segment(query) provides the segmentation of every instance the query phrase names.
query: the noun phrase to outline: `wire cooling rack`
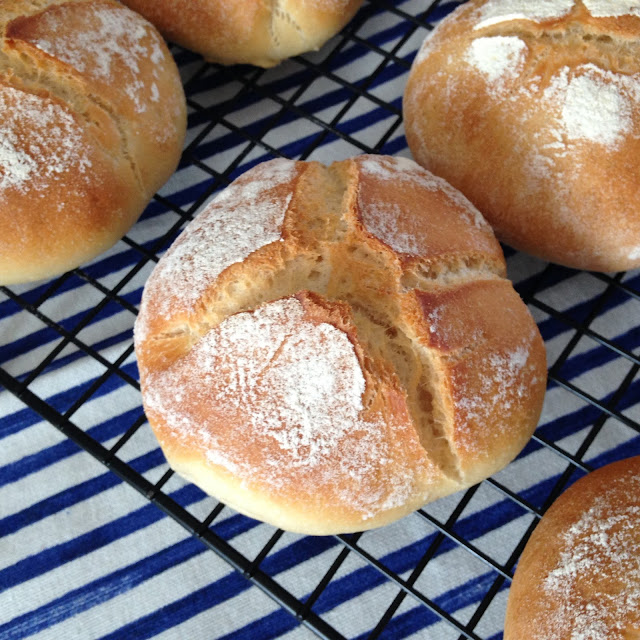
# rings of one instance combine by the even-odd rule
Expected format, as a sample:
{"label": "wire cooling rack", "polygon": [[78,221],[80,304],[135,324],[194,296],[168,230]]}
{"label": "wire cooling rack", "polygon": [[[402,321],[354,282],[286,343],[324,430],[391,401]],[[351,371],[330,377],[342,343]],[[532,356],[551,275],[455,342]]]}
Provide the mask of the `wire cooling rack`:
{"label": "wire cooling rack", "polygon": [[[140,221],[116,247],[90,264],[35,287],[0,287],[0,491],[0,547],[3,551],[0,569],[0,637],[72,637],[81,620],[93,621],[76,637],[143,638],[151,637],[270,638],[274,637],[500,639],[508,589],[520,553],[542,514],[562,491],[585,472],[619,458],[640,453],[640,273],[594,274],[552,266],[506,248],[510,276],[538,323],[546,343],[549,362],[549,385],[543,416],[533,439],[516,461],[494,477],[469,490],[431,504],[393,525],[363,534],[315,538],[289,534],[238,515],[172,474],[159,450],[142,412],[131,332],[144,282],[158,259],[209,196],[256,163],[276,156],[328,162],[364,152],[408,155],[402,127],[401,94],[413,56],[430,29],[459,2],[368,0],[354,20],[319,52],[298,57],[270,70],[209,64],[174,46],[189,103],[189,134],[180,168],[147,208]],[[184,587],[176,580],[156,598],[156,583],[182,565],[197,573],[194,561],[205,566],[201,582]],[[113,605],[124,597],[144,605],[111,623]],[[24,604],[21,594],[44,583],[39,600]],[[147,549],[145,542],[159,526],[165,544]],[[96,573],[94,558],[107,555],[114,560]],[[124,540],[138,540],[139,546],[117,546]]]}

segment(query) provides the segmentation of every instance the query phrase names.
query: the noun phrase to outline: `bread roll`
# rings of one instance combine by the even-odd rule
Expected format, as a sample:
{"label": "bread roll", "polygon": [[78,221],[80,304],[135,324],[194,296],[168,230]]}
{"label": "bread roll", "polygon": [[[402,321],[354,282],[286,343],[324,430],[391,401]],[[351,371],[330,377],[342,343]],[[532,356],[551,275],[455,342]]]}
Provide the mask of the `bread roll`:
{"label": "bread roll", "polygon": [[637,640],[640,636],[640,456],[608,465],[582,478],[557,499],[537,526],[522,555],[510,589],[505,626],[505,640]]}
{"label": "bread roll", "polygon": [[10,1],[0,4],[0,22],[4,34],[0,72],[0,268],[0,285],[52,277],[87,261],[114,244],[136,220],[155,191],[167,180],[177,165],[186,128],[185,99],[176,67],[159,33],[147,21],[113,0],[92,0],[68,2],[45,0],[38,2]]}
{"label": "bread roll", "polygon": [[413,64],[403,100],[407,139],[415,160],[461,190],[483,213],[502,241],[541,258],[575,268],[603,271],[627,270],[640,266],[640,98],[640,13],[637,2],[586,0],[521,1],[517,0],[470,0],[444,19],[426,40]]}
{"label": "bread roll", "polygon": [[207,60],[224,64],[246,63],[263,67],[272,67],[285,59],[304,52],[318,49],[330,38],[340,31],[351,19],[362,4],[362,0],[281,0],[265,2],[260,0],[122,0],[126,5],[145,16],[170,40],[203,55]]}
{"label": "bread roll", "polygon": [[383,525],[439,497],[479,482],[514,458],[530,438],[539,417],[546,381],[544,348],[534,320],[506,277],[501,248],[482,217],[458,192],[411,161],[389,157],[363,156],[326,167],[318,163],[274,160],[249,170],[207,205],[162,258],[146,284],[134,333],[145,411],[172,468],[236,510],[294,532],[321,534],[352,531]]}

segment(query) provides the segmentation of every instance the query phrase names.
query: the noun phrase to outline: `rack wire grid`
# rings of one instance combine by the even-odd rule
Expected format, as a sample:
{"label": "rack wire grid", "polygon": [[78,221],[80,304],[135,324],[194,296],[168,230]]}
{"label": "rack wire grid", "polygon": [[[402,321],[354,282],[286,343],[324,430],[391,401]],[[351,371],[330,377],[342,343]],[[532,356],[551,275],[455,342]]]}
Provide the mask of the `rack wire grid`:
{"label": "rack wire grid", "polygon": [[[131,331],[144,283],[156,262],[208,197],[258,162],[277,156],[327,162],[365,152],[409,156],[403,133],[401,99],[412,58],[432,27],[459,2],[367,0],[353,21],[318,52],[294,58],[270,70],[209,64],[190,52],[172,46],[184,82],[189,112],[188,137],[179,170],[149,205],[138,223],[116,247],[86,266],[34,286],[0,287],[0,542],[0,637],[71,637],[81,620],[110,619],[110,603],[145,592],[145,605],[114,623],[108,638],[185,637],[271,638],[275,637],[501,639],[508,590],[520,553],[542,514],[566,487],[589,470],[640,452],[640,274],[634,273],[601,274],[576,271],[548,264],[505,247],[510,276],[540,327],[548,351],[549,385],[541,422],[529,445],[512,465],[479,485],[429,505],[391,526],[355,535],[308,537],[283,532],[239,515],[173,474],[162,456],[142,410]],[[154,582],[184,566],[194,573],[194,563],[204,566],[202,582],[183,594],[179,577],[171,579],[173,594],[153,601]],[[50,598],[29,605],[25,590],[41,581],[69,581],[62,567],[75,567],[76,582],[51,589]],[[165,543],[148,550],[143,542],[159,526]],[[93,570],[105,553],[114,558],[113,567]],[[89,626],[83,638],[99,636],[98,628]],[[251,597],[238,609],[238,597]]]}

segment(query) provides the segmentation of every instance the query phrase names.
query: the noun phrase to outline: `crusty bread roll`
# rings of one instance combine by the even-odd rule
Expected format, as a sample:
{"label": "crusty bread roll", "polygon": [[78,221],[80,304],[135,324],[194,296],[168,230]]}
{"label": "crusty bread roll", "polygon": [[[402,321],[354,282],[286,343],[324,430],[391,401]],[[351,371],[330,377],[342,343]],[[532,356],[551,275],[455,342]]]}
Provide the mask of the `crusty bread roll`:
{"label": "crusty bread roll", "polygon": [[404,96],[404,110],[407,139],[415,160],[458,188],[482,211],[499,238],[512,246],[551,261],[576,268],[603,271],[624,270],[640,266],[640,10],[637,2],[590,0],[554,0],[550,2],[511,0],[471,0],[452,12],[429,36],[414,61]]}
{"label": "crusty bread roll", "polygon": [[203,55],[207,60],[224,64],[245,63],[268,68],[273,66],[285,59],[304,52],[318,49],[330,38],[340,31],[351,19],[362,4],[362,0],[122,0],[124,4],[139,12],[152,22],[170,40]]}
{"label": "crusty bread roll", "polygon": [[78,0],[64,3],[48,0],[27,2],[10,0],[0,3],[0,23],[4,34],[0,72],[0,274],[0,284],[26,282],[54,276],[87,261],[114,244],[136,220],[155,191],[167,180],[177,165],[186,128],[185,100],[177,69],[159,33],[147,21],[113,0]]}
{"label": "crusty bread roll", "polygon": [[582,478],[557,499],[536,527],[521,557],[510,590],[506,615],[505,640],[637,640],[640,636],[640,456],[610,464]]}
{"label": "crusty bread roll", "polygon": [[316,534],[353,531],[383,525],[436,498],[479,482],[512,460],[530,438],[539,417],[546,382],[545,352],[535,322],[507,279],[501,249],[483,218],[458,192],[411,161],[389,157],[363,156],[326,167],[318,163],[274,160],[249,170],[207,205],[158,263],[146,285],[134,333],[145,411],[172,468],[208,492],[243,513],[293,531]]}

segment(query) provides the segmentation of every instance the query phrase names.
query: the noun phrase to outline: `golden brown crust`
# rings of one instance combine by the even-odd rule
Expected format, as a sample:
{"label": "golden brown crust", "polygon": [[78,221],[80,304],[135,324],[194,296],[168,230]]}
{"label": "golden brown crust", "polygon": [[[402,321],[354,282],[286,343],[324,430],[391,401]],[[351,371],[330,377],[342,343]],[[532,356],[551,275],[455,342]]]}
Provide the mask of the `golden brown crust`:
{"label": "golden brown crust", "polygon": [[0,253],[0,283],[25,282],[53,276],[89,260],[115,243],[133,224],[155,191],[167,180],[177,165],[186,126],[184,98],[177,70],[160,35],[144,20],[112,0],[88,0],[72,2],[9,3],[0,10],[0,24],[3,28],[3,56],[0,66],[2,151],[0,157],[0,226],[4,240]]}
{"label": "golden brown crust", "polygon": [[579,480],[557,499],[539,523],[523,552],[510,589],[505,626],[505,640],[519,640],[525,637],[534,640],[563,640],[571,638],[606,638],[610,640],[632,640],[640,635],[640,467],[640,456],[607,465]]}
{"label": "golden brown crust", "polygon": [[[73,268],[113,244],[113,240],[126,232],[139,212],[140,193],[127,164],[123,164],[115,155],[119,148],[119,134],[111,127],[111,147],[95,144],[95,127],[90,127],[62,102],[46,92],[33,93],[17,89],[0,81],[0,103],[4,110],[15,110],[11,130],[14,137],[8,152],[13,160],[13,174],[5,174],[0,192],[0,233],[5,240],[0,245],[0,281],[4,283],[35,280]],[[48,153],[33,157],[29,149],[35,144],[46,144]],[[106,138],[110,121],[102,122],[101,137]]]}
{"label": "golden brown crust", "polygon": [[225,0],[123,0],[124,4],[145,16],[170,40],[201,54],[208,60],[225,64],[247,63],[263,67],[271,67],[285,59],[307,51],[316,50],[350,21],[362,3],[362,0],[238,0],[232,3]]}
{"label": "golden brown crust", "polygon": [[537,423],[546,381],[544,347],[531,315],[504,276],[504,259],[490,229],[472,205],[442,181],[408,160],[377,156],[363,156],[331,165],[277,160],[254,167],[208,204],[161,260],[146,284],[134,334],[145,410],[172,467],[239,511],[295,531],[321,534],[358,530],[386,524],[427,502],[477,482],[505,465],[522,449]]}
{"label": "golden brown crust", "polygon": [[[162,376],[149,375],[145,381],[147,414],[174,468],[221,498],[218,485],[241,485],[241,493],[224,493],[227,504],[241,511],[289,529],[306,531],[310,521],[314,533],[321,534],[375,525],[393,518],[399,510],[404,515],[407,499],[417,508],[429,476],[439,477],[438,469],[418,444],[398,383],[384,371],[376,371],[374,362],[367,362],[347,305],[330,302],[306,291],[250,314],[234,315],[235,328],[228,321],[213,329]],[[297,399],[309,405],[300,410],[288,398],[301,383],[296,375],[321,376],[331,384],[323,395],[310,380],[304,382],[311,396]],[[361,366],[369,380],[361,407],[349,405],[349,400],[359,401],[359,395],[346,394],[357,382]],[[257,328],[269,328],[270,348],[266,357],[252,351],[263,335]],[[178,406],[157,395],[168,389],[185,389]],[[177,422],[186,420],[199,427],[176,439]],[[313,420],[323,429],[320,435],[303,421],[313,406]],[[203,436],[207,442],[206,466],[202,465]],[[321,395],[312,398],[311,388]],[[309,347],[322,347],[318,353]]]}
{"label": "golden brown crust", "polygon": [[415,292],[422,311],[429,322],[428,329],[423,324],[421,340],[436,362],[447,418],[450,445],[458,461],[459,472],[465,483],[474,484],[505,465],[517,455],[529,440],[529,432],[518,430],[509,434],[513,425],[538,423],[539,405],[535,400],[543,397],[546,385],[544,345],[527,309],[513,293],[512,285],[507,280],[482,280],[465,283],[456,288]]}
{"label": "golden brown crust", "polygon": [[515,10],[509,16],[510,2],[497,3],[493,0],[470,0],[443,21],[424,44],[412,67],[404,98],[407,139],[416,160],[460,189],[482,211],[502,241],[543,258],[573,267],[604,271],[634,268],[640,265],[640,186],[635,168],[640,157],[640,122],[635,116],[640,98],[640,68],[638,64],[640,15],[598,16],[592,3],[593,16],[582,2],[556,3],[557,10],[536,16],[542,5],[531,2],[527,20]]}

